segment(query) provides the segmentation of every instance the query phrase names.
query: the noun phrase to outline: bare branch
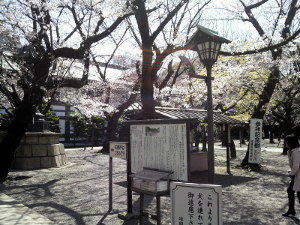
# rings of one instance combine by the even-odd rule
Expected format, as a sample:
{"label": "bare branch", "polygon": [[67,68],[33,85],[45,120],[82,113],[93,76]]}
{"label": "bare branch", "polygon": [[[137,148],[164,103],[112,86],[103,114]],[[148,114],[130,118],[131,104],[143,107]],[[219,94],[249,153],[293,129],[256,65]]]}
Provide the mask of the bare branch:
{"label": "bare branch", "polygon": [[300,29],[299,29],[292,35],[287,38],[281,42],[277,44],[265,47],[259,49],[246,51],[242,52],[234,52],[232,53],[228,52],[220,51],[220,55],[229,56],[234,56],[245,55],[259,53],[268,51],[273,50],[279,49],[284,46],[286,45],[293,40],[297,38],[300,33]]}

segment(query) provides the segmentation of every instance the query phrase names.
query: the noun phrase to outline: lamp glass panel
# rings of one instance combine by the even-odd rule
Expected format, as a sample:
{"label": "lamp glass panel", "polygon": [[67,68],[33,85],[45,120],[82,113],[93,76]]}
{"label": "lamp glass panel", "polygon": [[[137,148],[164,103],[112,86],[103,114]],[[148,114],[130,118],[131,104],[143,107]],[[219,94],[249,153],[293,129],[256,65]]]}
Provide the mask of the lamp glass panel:
{"label": "lamp glass panel", "polygon": [[206,59],[204,60],[209,59],[210,55],[211,44],[208,40],[208,42],[204,42],[204,51],[203,58]]}
{"label": "lamp glass panel", "polygon": [[203,43],[201,43],[197,44],[198,53],[199,52],[203,51]]}
{"label": "lamp glass panel", "polygon": [[212,60],[216,60],[219,54],[219,51],[222,43],[218,42],[211,41],[208,41],[204,42],[197,44],[198,53],[201,61]]}
{"label": "lamp glass panel", "polygon": [[220,43],[214,42],[213,41],[213,45],[214,45],[212,49],[212,54],[213,52],[212,57],[211,59],[215,59],[213,60],[217,59],[218,54],[220,45]]}
{"label": "lamp glass panel", "polygon": [[204,60],[205,56],[205,43],[199,43],[197,46],[198,49],[198,53],[201,61]]}

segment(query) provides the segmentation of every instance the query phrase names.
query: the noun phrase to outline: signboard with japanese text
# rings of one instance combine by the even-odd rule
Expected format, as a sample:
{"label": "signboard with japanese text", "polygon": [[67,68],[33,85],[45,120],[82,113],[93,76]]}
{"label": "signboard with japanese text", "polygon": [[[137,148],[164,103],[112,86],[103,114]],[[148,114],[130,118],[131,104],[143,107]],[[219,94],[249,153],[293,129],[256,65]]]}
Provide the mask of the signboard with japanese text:
{"label": "signboard with japanese text", "polygon": [[170,178],[178,179],[184,181],[188,181],[188,166],[187,143],[187,129],[185,123],[180,123],[176,124],[154,124],[132,125],[130,126],[131,166],[132,172],[142,171],[143,167],[147,167],[165,170],[174,171]]}
{"label": "signboard with japanese text", "polygon": [[261,160],[261,149],[262,131],[262,123],[263,123],[262,119],[251,119],[250,124],[250,129],[249,148],[249,160],[248,158],[249,163],[255,163],[259,164]]}
{"label": "signboard with japanese text", "polygon": [[171,192],[172,219],[172,225],[184,225],[188,224],[207,225],[222,225],[222,185],[212,185],[188,183],[176,182],[171,182],[170,190]]}
{"label": "signboard with japanese text", "polygon": [[110,142],[110,157],[116,158],[127,159],[127,143],[125,142]]}

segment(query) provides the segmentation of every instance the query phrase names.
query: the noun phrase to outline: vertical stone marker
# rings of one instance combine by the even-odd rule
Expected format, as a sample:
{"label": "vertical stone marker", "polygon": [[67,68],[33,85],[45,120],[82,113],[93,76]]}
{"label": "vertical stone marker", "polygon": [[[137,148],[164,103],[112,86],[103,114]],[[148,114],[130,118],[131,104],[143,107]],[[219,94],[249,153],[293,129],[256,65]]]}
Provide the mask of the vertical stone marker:
{"label": "vertical stone marker", "polygon": [[170,187],[171,195],[172,217],[172,225],[222,225],[222,186],[218,185],[213,185],[199,184],[176,182],[172,182]]}

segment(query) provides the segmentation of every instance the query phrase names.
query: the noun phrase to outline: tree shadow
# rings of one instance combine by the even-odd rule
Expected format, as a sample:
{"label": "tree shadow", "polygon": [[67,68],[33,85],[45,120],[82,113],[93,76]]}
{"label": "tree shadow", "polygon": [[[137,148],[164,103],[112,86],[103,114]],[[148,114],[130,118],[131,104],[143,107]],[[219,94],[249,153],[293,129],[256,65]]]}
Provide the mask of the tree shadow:
{"label": "tree shadow", "polygon": [[291,220],[295,223],[294,224],[300,225],[300,219],[292,216],[287,218],[291,218],[289,219]]}
{"label": "tree shadow", "polygon": [[[43,184],[24,185],[16,186],[6,186],[4,183],[1,187],[0,185],[0,190],[15,190],[20,189],[20,192],[14,192],[14,194],[20,194],[24,192],[24,188],[27,192],[32,192],[32,195],[39,197],[55,196],[54,195],[50,190],[50,187],[56,183],[60,181],[60,179],[53,179],[55,180],[51,180]],[[43,192],[40,191],[42,188]],[[41,194],[42,193],[44,194]]]}
{"label": "tree shadow", "polygon": [[[221,186],[226,187],[231,185],[235,185],[243,183],[252,181],[259,178],[252,177],[240,176],[238,176],[230,174],[217,174],[217,172],[214,176],[214,184],[223,185]],[[204,184],[208,184],[208,171],[203,171],[199,172],[193,172],[191,175],[191,182],[193,183]]]}
{"label": "tree shadow", "polygon": [[28,205],[28,207],[32,208],[39,207],[50,207],[62,213],[66,214],[75,220],[75,224],[79,225],[83,225],[87,224],[85,223],[83,218],[85,217],[92,216],[103,216],[97,224],[98,225],[104,224],[103,222],[106,218],[108,215],[117,213],[114,211],[107,211],[106,213],[92,214],[81,214],[63,205],[51,202],[45,202],[43,203],[37,203]]}

